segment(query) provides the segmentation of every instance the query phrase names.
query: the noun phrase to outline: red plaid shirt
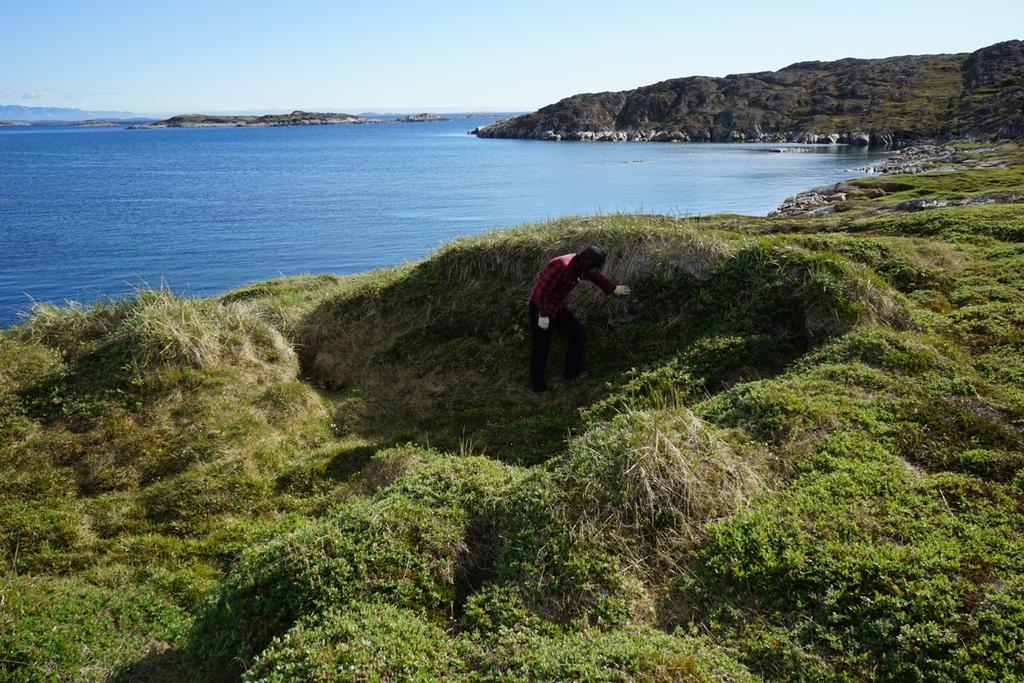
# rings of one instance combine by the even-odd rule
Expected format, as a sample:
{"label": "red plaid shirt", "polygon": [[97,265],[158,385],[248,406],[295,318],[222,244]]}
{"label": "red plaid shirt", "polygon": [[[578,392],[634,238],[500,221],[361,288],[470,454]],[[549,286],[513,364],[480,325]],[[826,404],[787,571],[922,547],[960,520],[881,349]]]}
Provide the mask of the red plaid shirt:
{"label": "red plaid shirt", "polygon": [[539,307],[539,316],[553,318],[562,310],[566,298],[582,278],[590,280],[607,294],[611,294],[615,288],[614,284],[595,270],[580,276],[571,264],[575,254],[567,254],[551,259],[538,276],[528,299]]}

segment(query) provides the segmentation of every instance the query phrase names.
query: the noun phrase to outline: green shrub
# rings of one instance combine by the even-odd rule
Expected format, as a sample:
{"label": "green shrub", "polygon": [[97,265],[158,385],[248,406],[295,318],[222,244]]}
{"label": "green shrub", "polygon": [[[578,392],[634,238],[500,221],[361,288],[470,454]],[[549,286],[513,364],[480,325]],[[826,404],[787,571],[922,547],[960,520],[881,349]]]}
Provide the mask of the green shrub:
{"label": "green shrub", "polygon": [[238,675],[275,637],[282,635],[300,618],[360,600],[382,601],[415,611],[434,623],[443,623],[453,611],[460,594],[465,568],[473,564],[473,510],[508,484],[510,471],[502,465],[479,458],[442,458],[435,453],[406,449],[378,457],[415,458],[421,463],[378,492],[374,501],[355,500],[342,504],[326,519],[307,523],[302,528],[247,553],[199,617],[190,641],[191,657],[209,679]]}
{"label": "green shrub", "polygon": [[624,410],[654,409],[683,404],[700,398],[708,391],[720,389],[723,384],[740,381],[755,376],[777,372],[794,353],[783,341],[769,334],[711,334],[697,338],[683,350],[669,358],[642,370],[632,369],[619,383],[608,383],[612,393],[606,398],[583,409],[584,422],[590,423],[599,419],[607,419]]}
{"label": "green shrub", "polygon": [[960,454],[979,448],[998,452],[1019,450],[1022,438],[1015,424],[1020,409],[1006,403],[1004,393],[995,391],[974,371],[966,354],[941,337],[867,327],[860,328],[810,353],[783,375],[772,379],[751,382],[722,393],[701,404],[698,412],[711,421],[730,427],[742,427],[761,439],[786,445],[786,461],[797,467],[809,444],[802,434],[821,435],[844,430],[864,431],[906,460],[933,470],[951,469],[982,475],[999,471],[1002,478],[1013,474],[1003,465],[993,467]]}
{"label": "green shrub", "polygon": [[988,593],[967,618],[964,630],[967,634],[964,645],[956,651],[957,669],[965,680],[976,681],[1024,679],[1024,581],[1018,574]]}
{"label": "green shrub", "polygon": [[1019,344],[1024,338],[1024,303],[994,302],[990,303],[963,307],[952,313],[951,317],[959,329],[971,336],[974,342],[985,346],[995,344]]}
{"label": "green shrub", "polygon": [[46,680],[69,681],[106,681],[112,670],[140,658],[154,641],[179,643],[187,631],[189,618],[185,612],[149,588],[126,585],[122,576],[112,585],[97,585],[80,578],[49,578],[6,575],[0,583],[0,678],[13,683]]}
{"label": "green shrub", "polygon": [[[1004,581],[1017,582],[1024,546],[1014,532],[1024,521],[1006,489],[960,475],[917,477],[897,461],[832,460],[832,471],[808,473],[782,492],[713,529],[693,576],[681,584],[678,598],[691,606],[702,601],[717,619],[740,626],[743,612],[761,615],[770,623],[789,630],[805,647],[824,654],[836,672],[858,678],[872,677],[907,680],[958,680],[965,666],[981,667],[999,657],[1002,674],[992,673],[995,680],[1019,671],[1020,659],[1004,654],[1024,628],[1013,601],[1002,597]],[[991,633],[988,620],[980,629],[971,626],[978,604],[998,604],[1002,634]],[[990,661],[978,643],[990,638],[1004,639]],[[789,677],[796,672],[778,670],[765,672],[771,677]]]}
{"label": "green shrub", "polygon": [[436,621],[449,612],[455,599],[455,572],[463,545],[464,517],[456,511],[435,509],[403,500],[384,506],[350,503],[329,520],[309,523],[303,529],[246,554],[198,620],[189,644],[193,659],[209,679],[221,679],[239,674],[275,637],[284,634],[298,618],[331,607],[342,607],[356,599],[376,598],[432,615]]}
{"label": "green shrub", "polygon": [[355,603],[343,609],[332,608],[311,618],[301,620],[282,637],[275,639],[246,672],[242,680],[254,683],[258,682],[332,680],[384,681],[393,680],[440,681],[466,679],[466,670],[455,642],[440,628],[423,620],[413,611],[385,604]]}
{"label": "green shrub", "polygon": [[954,241],[979,235],[1017,242],[1024,241],[1024,210],[1018,205],[995,204],[966,207],[954,207],[907,213],[898,213],[886,216],[857,220],[850,226],[850,230],[932,237],[940,236]]}
{"label": "green shrub", "polygon": [[507,633],[526,632],[551,636],[557,635],[565,631],[562,626],[547,620],[528,606],[521,589],[513,584],[501,584],[493,583],[484,586],[468,597],[463,609],[460,625],[464,633],[475,642],[480,642],[503,639]]}
{"label": "green shrub", "polygon": [[652,629],[631,628],[611,631],[586,630],[557,637],[504,633],[501,642],[492,648],[477,650],[469,660],[474,674],[470,680],[487,681],[522,680],[539,681],[645,681],[651,683],[682,681],[695,683],[703,681],[752,681],[757,680],[732,658],[710,642],[699,638],[669,635]]}

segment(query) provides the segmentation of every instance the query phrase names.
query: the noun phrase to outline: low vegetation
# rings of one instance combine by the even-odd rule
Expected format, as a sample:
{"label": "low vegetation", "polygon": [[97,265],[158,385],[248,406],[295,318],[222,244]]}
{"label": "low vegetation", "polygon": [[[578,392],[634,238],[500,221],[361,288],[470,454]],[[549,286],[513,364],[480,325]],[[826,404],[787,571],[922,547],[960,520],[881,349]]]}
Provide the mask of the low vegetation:
{"label": "low vegetation", "polygon": [[[1014,680],[1024,678],[1024,206],[1004,199],[1024,192],[1018,148],[966,148],[967,170],[863,179],[843,210],[822,218],[608,216],[564,219],[452,242],[424,261],[350,277],[307,276],[267,281],[202,301],[154,290],[90,307],[36,306],[23,322],[0,336],[0,680],[284,681],[289,680],[689,680]],[[592,243],[608,249],[608,275],[634,287],[629,299],[605,299],[593,288],[574,293],[574,307],[588,322],[588,375],[540,397],[528,391],[525,299],[534,274],[548,257]],[[1003,202],[902,211],[906,200],[998,195]]]}

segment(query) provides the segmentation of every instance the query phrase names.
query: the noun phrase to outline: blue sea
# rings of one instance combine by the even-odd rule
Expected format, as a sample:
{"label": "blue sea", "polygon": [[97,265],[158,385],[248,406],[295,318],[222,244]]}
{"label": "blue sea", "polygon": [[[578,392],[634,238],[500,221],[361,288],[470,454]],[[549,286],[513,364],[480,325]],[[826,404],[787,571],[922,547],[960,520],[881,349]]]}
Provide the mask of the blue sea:
{"label": "blue sea", "polygon": [[795,192],[852,176],[883,154],[862,149],[818,147],[807,153],[771,153],[778,145],[740,144],[592,143],[477,139],[466,131],[495,119],[457,117],[448,122],[342,126],[130,130],[119,128],[0,128],[0,326],[12,325],[32,301],[90,300],[125,295],[141,285],[166,286],[188,295],[208,295],[266,278],[301,273],[351,273],[420,258],[453,237],[573,214],[628,212],[701,215],[724,212],[763,215]]}

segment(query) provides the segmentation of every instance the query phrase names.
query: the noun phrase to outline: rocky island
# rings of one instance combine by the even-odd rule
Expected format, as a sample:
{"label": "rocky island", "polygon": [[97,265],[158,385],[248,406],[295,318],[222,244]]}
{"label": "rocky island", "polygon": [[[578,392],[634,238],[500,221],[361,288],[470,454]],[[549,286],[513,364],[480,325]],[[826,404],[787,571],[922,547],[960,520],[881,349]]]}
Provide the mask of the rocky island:
{"label": "rocky island", "polygon": [[419,114],[396,118],[394,122],[405,123],[438,122],[450,121],[450,118],[434,114],[426,113],[421,113]]}
{"label": "rocky island", "polygon": [[345,113],[329,113],[307,112],[297,110],[287,114],[273,114],[258,116],[224,116],[200,114],[191,114],[179,115],[153,123],[128,126],[133,129],[164,128],[232,127],[258,127],[281,126],[361,124],[380,123],[378,120]]}
{"label": "rocky island", "polygon": [[964,138],[1014,138],[1024,136],[1024,41],[1013,40],[986,47],[971,53],[800,62],[776,71],[731,75],[720,78],[697,76],[673,79],[627,91],[574,95],[534,112],[471,130],[478,137],[600,141],[742,141],[882,145]]}

